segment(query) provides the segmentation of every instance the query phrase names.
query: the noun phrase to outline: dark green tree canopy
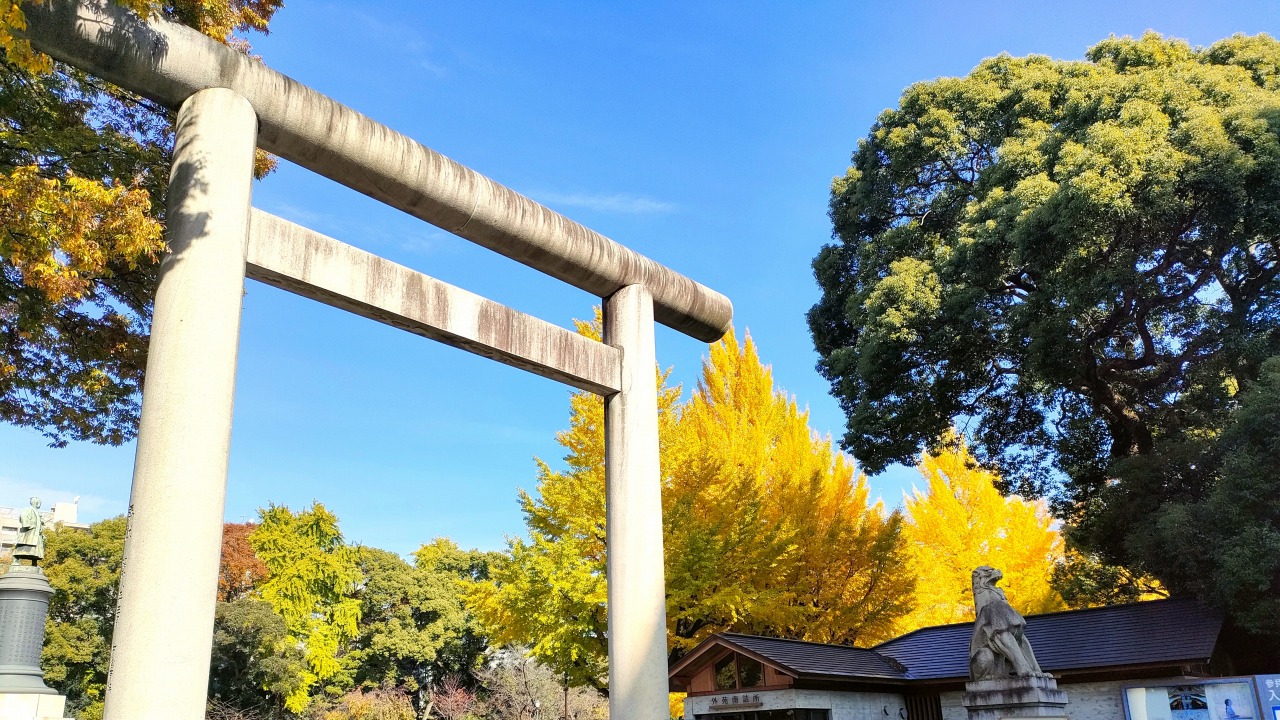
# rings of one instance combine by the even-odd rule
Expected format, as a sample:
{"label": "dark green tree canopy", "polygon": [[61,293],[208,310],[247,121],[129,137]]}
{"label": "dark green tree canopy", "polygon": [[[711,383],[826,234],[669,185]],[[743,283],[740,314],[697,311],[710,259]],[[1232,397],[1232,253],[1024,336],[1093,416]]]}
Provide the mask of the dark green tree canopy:
{"label": "dark green tree canopy", "polygon": [[289,643],[285,621],[265,602],[247,597],[243,597],[230,602],[218,602],[216,609],[210,675],[209,698],[224,705],[263,718],[286,717],[282,701],[300,686],[307,667],[303,651],[296,643]]}
{"label": "dark green tree canopy", "polygon": [[808,315],[820,365],[849,418],[843,444],[873,473],[938,444],[959,417],[982,461],[995,466],[1022,491],[1044,493],[1056,478],[1068,478],[1060,509],[1081,513],[1108,482],[1114,460],[1151,452],[1160,436],[1220,429],[1242,383],[1257,377],[1261,363],[1280,349],[1280,43],[1267,36],[1236,36],[1201,49],[1151,33],[1139,39],[1113,37],[1090,49],[1084,62],[1001,56],[984,61],[968,76],[915,84],[905,91],[899,108],[885,111],[855,152],[851,169],[833,183],[830,211],[836,242],[823,248],[813,265],[823,295]]}
{"label": "dark green tree canopy", "polygon": [[1238,405],[1221,433],[1203,437],[1190,434],[1168,442],[1161,440],[1153,453],[1123,460],[1117,467],[1117,482],[1108,484],[1094,502],[1095,508],[1069,531],[1073,540],[1100,548],[1108,560],[1137,566],[1159,577],[1173,592],[1196,595],[1227,610],[1239,626],[1271,637],[1267,643],[1280,656],[1280,553],[1280,507],[1275,503],[1280,477],[1280,360],[1279,356],[1264,363],[1257,380],[1246,384],[1238,397]]}
{"label": "dark green tree canopy", "polygon": [[357,560],[364,577],[358,596],[362,606],[360,630],[348,656],[356,683],[373,688],[389,684],[411,692],[420,710],[428,687],[453,674],[467,679],[480,664],[486,645],[464,603],[459,582],[486,579],[492,554],[461,549],[450,540],[438,538],[415,551],[413,566],[390,551],[360,546]]}

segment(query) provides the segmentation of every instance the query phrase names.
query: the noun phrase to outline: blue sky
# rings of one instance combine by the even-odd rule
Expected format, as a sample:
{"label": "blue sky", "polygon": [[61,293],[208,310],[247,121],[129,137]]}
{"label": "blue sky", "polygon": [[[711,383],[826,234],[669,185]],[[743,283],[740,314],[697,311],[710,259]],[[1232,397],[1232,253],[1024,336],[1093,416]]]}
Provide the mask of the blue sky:
{"label": "blue sky", "polygon": [[[1236,32],[1277,34],[1280,4],[1267,2],[843,2],[457,3],[375,0],[360,3],[292,0],[254,47],[267,64],[731,297],[737,329],[749,329],[780,386],[810,408],[813,428],[839,437],[844,418],[819,374],[803,315],[818,297],[808,264],[831,233],[825,212],[830,178],[843,172],[856,141],[911,82],[967,73],[980,59],[1003,52],[1075,58],[1108,34],[1139,34],[1149,28],[1203,45]],[[515,489],[535,487],[535,455],[557,465],[562,453],[553,436],[568,424],[568,390],[558,384],[250,282],[245,301],[226,518],[251,520],[268,501],[299,507],[318,499],[338,514],[349,539],[404,553],[441,534],[467,546],[495,549],[523,530]],[[284,162],[279,171],[254,187],[256,206],[563,326],[591,315],[594,298]],[[33,431],[0,426],[0,504],[19,504],[33,491],[50,502],[81,496],[81,518],[94,520],[126,511],[134,449],[77,445],[54,451]],[[707,346],[659,327],[658,360],[689,390]],[[872,479],[873,490],[894,506],[916,473],[899,467]]]}

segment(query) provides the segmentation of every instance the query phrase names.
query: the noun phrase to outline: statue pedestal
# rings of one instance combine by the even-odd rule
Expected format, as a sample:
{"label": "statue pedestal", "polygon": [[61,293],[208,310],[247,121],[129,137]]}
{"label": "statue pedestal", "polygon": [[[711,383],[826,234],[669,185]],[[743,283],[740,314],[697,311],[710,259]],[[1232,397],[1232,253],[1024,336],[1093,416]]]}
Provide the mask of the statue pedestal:
{"label": "statue pedestal", "polygon": [[0,693],[0,720],[71,720],[65,717],[65,697],[47,694],[15,693]]}
{"label": "statue pedestal", "polygon": [[1010,720],[1055,718],[1065,720],[1067,715],[1064,709],[1068,701],[1066,693],[1058,688],[1055,679],[1050,677],[1011,677],[1006,679],[984,680],[967,682],[962,704],[967,708],[969,720]]}
{"label": "statue pedestal", "polygon": [[48,604],[54,591],[39,567],[13,564],[0,579],[0,720],[62,720],[65,709],[65,698],[44,684],[40,664]]}

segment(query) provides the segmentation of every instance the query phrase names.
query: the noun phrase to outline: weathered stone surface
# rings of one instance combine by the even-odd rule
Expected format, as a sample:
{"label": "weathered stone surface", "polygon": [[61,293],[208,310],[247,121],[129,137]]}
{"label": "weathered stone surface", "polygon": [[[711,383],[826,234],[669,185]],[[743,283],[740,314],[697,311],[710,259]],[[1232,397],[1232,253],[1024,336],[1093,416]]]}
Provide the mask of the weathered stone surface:
{"label": "weathered stone surface", "polygon": [[194,720],[204,717],[212,639],[232,417],[252,183],[255,119],[249,103],[229,90],[211,89],[193,95],[178,112],[167,211],[167,240],[171,251],[162,262],[154,309],[104,714],[106,720]]}
{"label": "weathered stone surface", "polygon": [[[1072,720],[1123,720],[1125,716],[1123,704],[1123,686],[1133,680],[1112,680],[1081,683],[1071,683],[1066,690],[1069,696],[1068,714]],[[968,715],[963,703],[964,691],[948,691],[940,694],[942,709],[942,720],[967,720]]]}
{"label": "weathered stone surface", "polygon": [[247,262],[248,277],[300,295],[602,396],[620,391],[621,353],[612,347],[469,292],[257,209],[253,210]]}
{"label": "weathered stone surface", "polygon": [[1010,606],[1003,591],[995,585],[1003,576],[1000,570],[987,566],[980,566],[972,572],[972,585],[975,604],[975,623],[969,654],[971,679],[976,681],[1001,679],[1009,677],[1050,677],[1041,670],[1025,634],[1026,620]]}
{"label": "weathered stone surface", "polygon": [[604,299],[627,285],[642,284],[653,294],[656,321],[706,342],[718,340],[730,327],[733,306],[724,296],[504,186],[188,27],[158,19],[144,23],[115,3],[59,0],[48,3],[24,3],[28,37],[35,48],[174,109],[201,88],[230,88],[247,99],[258,116],[260,147],[414,216]]}
{"label": "weathered stone surface", "polygon": [[622,359],[621,391],[605,399],[605,450],[609,688],[611,720],[653,720],[669,715],[662,515],[659,455],[656,360],[652,297],[644,286],[628,286],[604,301],[604,342],[620,351]]}
{"label": "weathered stone surface", "polygon": [[1068,702],[1066,693],[1058,688],[1055,678],[1042,671],[1025,636],[1025,619],[1011,607],[1003,591],[995,585],[1003,576],[999,569],[981,565],[972,572],[972,582],[976,616],[969,654],[971,680],[967,683],[962,702],[967,709],[968,720],[1014,720],[1022,718],[1064,718],[1063,709]]}
{"label": "weathered stone surface", "polygon": [[1064,709],[1068,702],[1066,693],[1058,688],[1054,677],[1017,677],[967,682],[962,702],[967,709],[969,720],[1012,720],[1016,718],[1046,718],[1065,717]]}

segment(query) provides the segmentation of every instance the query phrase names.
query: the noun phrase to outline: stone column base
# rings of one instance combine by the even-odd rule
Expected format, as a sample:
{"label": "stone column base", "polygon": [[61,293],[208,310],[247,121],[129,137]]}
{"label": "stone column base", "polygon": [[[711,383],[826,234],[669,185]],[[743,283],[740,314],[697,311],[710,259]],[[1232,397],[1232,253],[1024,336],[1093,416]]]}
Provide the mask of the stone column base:
{"label": "stone column base", "polygon": [[0,693],[0,720],[72,720],[64,717],[66,698],[59,695],[24,693]]}
{"label": "stone column base", "polygon": [[36,694],[57,695],[56,691],[44,685],[40,663],[48,604],[54,591],[40,567],[14,564],[0,578],[0,693],[17,695]]}
{"label": "stone column base", "polygon": [[1064,720],[1068,717],[1064,710],[1068,702],[1066,693],[1058,688],[1055,679],[1051,677],[1033,677],[1017,678],[1012,677],[1005,679],[969,681],[961,703],[967,708],[969,720],[1046,720],[1051,718]]}

